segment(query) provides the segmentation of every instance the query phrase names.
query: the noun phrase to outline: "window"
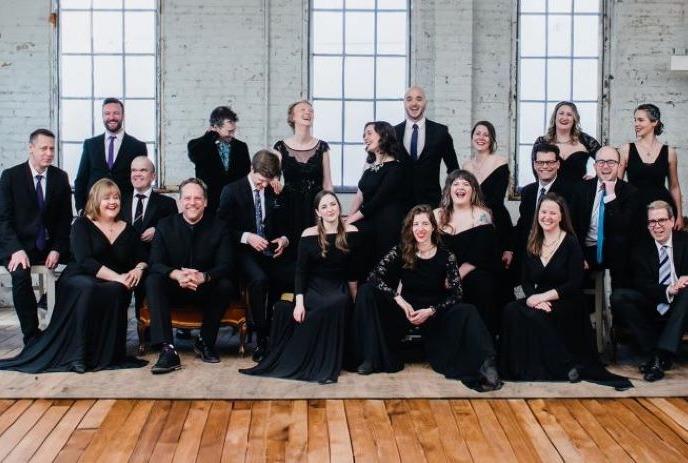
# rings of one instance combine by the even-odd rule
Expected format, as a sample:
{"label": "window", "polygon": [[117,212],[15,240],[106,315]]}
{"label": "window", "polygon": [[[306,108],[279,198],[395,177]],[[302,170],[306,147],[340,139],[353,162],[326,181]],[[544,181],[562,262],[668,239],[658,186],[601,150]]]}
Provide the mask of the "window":
{"label": "window", "polygon": [[103,132],[101,112],[102,102],[106,97],[117,97],[125,103],[125,128],[128,133],[147,143],[149,157],[155,161],[157,142],[157,37],[158,8],[156,0],[59,0],[58,38],[59,62],[59,114],[60,166],[67,171],[72,182],[76,175],[81,155],[83,140]]}
{"label": "window", "polygon": [[364,124],[369,121],[384,120],[393,123],[403,119],[403,95],[409,80],[409,13],[408,0],[313,0],[311,4],[310,79],[310,92],[316,115],[314,130],[317,136],[330,143],[333,183],[338,189],[349,190],[358,183],[365,161],[362,137]]}
{"label": "window", "polygon": [[518,6],[518,66],[516,132],[516,157],[517,184],[521,186],[533,181],[530,157],[533,143],[537,137],[545,133],[553,108],[559,101],[566,100],[574,102],[579,110],[583,131],[599,138],[598,122],[601,75],[600,62],[602,14],[600,0],[520,0]]}

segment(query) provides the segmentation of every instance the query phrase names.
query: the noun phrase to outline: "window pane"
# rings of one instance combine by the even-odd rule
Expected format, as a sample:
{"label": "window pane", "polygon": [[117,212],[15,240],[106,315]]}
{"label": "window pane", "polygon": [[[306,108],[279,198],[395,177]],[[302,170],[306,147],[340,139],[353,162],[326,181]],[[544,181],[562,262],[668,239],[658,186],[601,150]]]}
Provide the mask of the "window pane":
{"label": "window pane", "polygon": [[408,5],[408,0],[378,0],[377,3],[378,9],[382,10],[387,9],[407,9]]}
{"label": "window pane", "polygon": [[126,131],[140,140],[145,141],[151,141],[155,140],[155,123],[156,119],[155,108],[155,100],[126,100],[124,104],[126,109],[126,117],[125,121],[126,127]]}
{"label": "window pane", "polygon": [[579,112],[582,130],[591,135],[597,138],[598,136],[597,115],[598,103],[576,103]]}
{"label": "window pane", "polygon": [[313,102],[315,114],[314,131],[318,138],[328,141],[336,141],[341,140],[342,134],[342,101],[328,101],[316,100]]}
{"label": "window pane", "polygon": [[330,168],[332,177],[332,181],[333,185],[337,186],[342,184],[342,146],[339,144],[329,144],[330,148]]}
{"label": "window pane", "polygon": [[313,0],[313,7],[316,8],[342,8],[343,4],[343,0]]}
{"label": "window pane", "polygon": [[353,54],[374,54],[374,13],[367,13],[353,12],[346,14],[346,53]]}
{"label": "window pane", "polygon": [[93,43],[94,53],[122,53],[122,12],[111,12],[93,12]]}
{"label": "window pane", "polygon": [[548,100],[567,100],[571,99],[571,61],[568,59],[552,59],[547,61],[547,94]]}
{"label": "window pane", "polygon": [[600,0],[576,0],[574,3],[574,12],[600,13]]}
{"label": "window pane", "polygon": [[367,154],[364,149],[364,145],[345,145],[343,150],[344,166],[343,184],[354,186],[358,184],[365,166],[365,161]]}
{"label": "window pane", "polygon": [[93,9],[122,9],[122,0],[93,0]]}
{"label": "window pane", "polygon": [[85,8],[87,9],[91,7],[91,0],[60,0],[60,8],[63,9],[79,8],[80,9]]}
{"label": "window pane", "polygon": [[91,97],[91,56],[64,56],[61,61],[61,71],[60,80],[62,96],[67,97]]}
{"label": "window pane", "polygon": [[312,94],[314,98],[338,98],[342,96],[342,57],[319,57],[317,56],[313,58],[313,89]]}
{"label": "window pane", "polygon": [[561,56],[568,56],[571,52],[571,16],[565,15],[567,16],[550,16],[548,23],[548,34],[547,41],[548,55]]}
{"label": "window pane", "polygon": [[373,98],[374,94],[374,58],[348,57],[345,60],[345,98]]}
{"label": "window pane", "polygon": [[72,143],[62,143],[61,161],[60,164],[62,169],[67,172],[70,183],[73,185],[78,169],[82,152],[82,144]]}
{"label": "window pane", "polygon": [[574,56],[599,56],[599,16],[576,16],[574,19]]}
{"label": "window pane", "polygon": [[155,53],[155,34],[156,30],[155,19],[155,12],[129,12],[125,13],[125,51],[128,53]]}
{"label": "window pane", "polygon": [[359,102],[347,101],[345,104],[345,142],[362,142],[364,125],[368,122],[373,120],[373,102]]}
{"label": "window pane", "polygon": [[550,13],[568,13],[572,11],[572,0],[548,0],[548,9]]}
{"label": "window pane", "polygon": [[520,56],[544,56],[546,51],[545,26],[545,15],[529,15],[521,17],[520,40]]}
{"label": "window pane", "polygon": [[62,100],[61,105],[61,111],[60,116],[62,128],[62,139],[66,141],[81,141],[92,136],[91,117],[91,100]]}
{"label": "window pane", "polygon": [[60,23],[59,27],[61,39],[61,53],[91,53],[91,47],[90,33],[91,25],[90,12],[69,12],[65,11],[60,14]]}
{"label": "window pane", "polygon": [[573,92],[573,100],[598,100],[598,82],[599,84],[598,61],[595,59],[579,59],[573,61],[573,66],[574,76],[573,81],[574,85]]}
{"label": "window pane", "polygon": [[375,0],[346,0],[346,9],[375,9]]}
{"label": "window pane", "polygon": [[521,143],[533,143],[537,137],[541,136],[544,132],[544,115],[545,105],[542,103],[521,103],[520,105],[518,118],[519,130],[519,139]]}
{"label": "window pane", "polygon": [[393,125],[395,125],[403,120],[404,120],[404,112],[403,101],[378,101],[376,104],[376,111],[375,120],[379,120],[386,121]]}
{"label": "window pane", "polygon": [[408,14],[404,13],[391,12],[389,13],[378,13],[377,30],[377,52],[380,54],[406,54],[406,48],[407,28],[406,23]]}
{"label": "window pane", "polygon": [[402,98],[406,87],[406,57],[390,57],[386,58],[382,57],[377,59],[377,69],[376,96],[379,98]]}
{"label": "window pane", "polygon": [[126,97],[143,97],[154,98],[156,95],[156,83],[155,60],[154,56],[127,56],[125,59],[125,65],[127,70],[126,75]]}
{"label": "window pane", "polygon": [[520,0],[520,12],[537,13],[544,13],[546,9],[546,0]]}
{"label": "window pane", "polygon": [[519,98],[522,100],[545,100],[545,59],[522,59],[520,62],[519,89]]}
{"label": "window pane", "polygon": [[524,186],[532,182],[535,180],[532,168],[531,156],[532,150],[532,145],[519,145],[517,164],[518,162],[518,186]]}
{"label": "window pane", "polygon": [[343,18],[343,14],[338,12],[313,12],[313,53],[342,53],[343,25],[342,27]]}
{"label": "window pane", "polygon": [[120,96],[124,94],[123,85],[123,61],[121,56],[94,56],[94,97],[99,98],[105,98],[111,96]]}
{"label": "window pane", "polygon": [[125,0],[124,5],[125,8],[142,9],[156,9],[156,0]]}

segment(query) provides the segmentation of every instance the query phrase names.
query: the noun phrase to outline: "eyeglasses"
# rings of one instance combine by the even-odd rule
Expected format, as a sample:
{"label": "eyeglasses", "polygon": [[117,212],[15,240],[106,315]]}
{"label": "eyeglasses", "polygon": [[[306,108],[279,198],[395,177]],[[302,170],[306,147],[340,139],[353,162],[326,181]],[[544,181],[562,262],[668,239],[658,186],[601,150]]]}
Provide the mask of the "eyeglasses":
{"label": "eyeglasses", "polygon": [[671,219],[667,218],[662,218],[660,219],[649,219],[647,222],[649,228],[652,228],[656,226],[663,226]]}
{"label": "eyeglasses", "polygon": [[601,167],[605,165],[609,167],[613,167],[619,164],[619,161],[615,160],[596,160],[594,164],[600,167]]}
{"label": "eyeglasses", "polygon": [[559,162],[556,160],[551,160],[547,161],[533,161],[533,163],[535,166],[542,167],[547,166],[547,167],[555,165],[555,164]]}

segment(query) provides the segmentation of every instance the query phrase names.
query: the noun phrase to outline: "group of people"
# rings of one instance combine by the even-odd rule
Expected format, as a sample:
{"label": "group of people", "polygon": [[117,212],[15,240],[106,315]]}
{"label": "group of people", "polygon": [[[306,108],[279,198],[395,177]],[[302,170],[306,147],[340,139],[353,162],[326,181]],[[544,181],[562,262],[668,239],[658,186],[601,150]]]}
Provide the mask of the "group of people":
{"label": "group of people", "polygon": [[[621,389],[632,387],[628,379],[610,373],[601,364],[593,342],[592,328],[582,289],[587,274],[600,269],[610,269],[615,322],[626,324],[647,359],[639,366],[646,380],[658,381],[672,365],[688,323],[688,238],[683,229],[676,151],[657,141],[663,127],[657,106],[639,105],[634,114],[636,141],[615,149],[582,132],[576,105],[566,101],[556,105],[547,133],[534,142],[531,165],[537,181],[520,189],[519,219],[513,224],[504,203],[510,175],[507,159],[498,153],[495,128],[488,120],[476,123],[471,132],[472,155],[461,170],[447,126],[426,119],[427,102],[423,88],[413,86],[404,95],[405,121],[395,126],[383,121],[366,123],[363,132],[367,162],[347,215],[332,187],[329,145],[313,135],[314,109],[306,99],[289,105],[287,121],[294,134],[250,156],[247,145],[235,138],[237,114],[225,105],[213,109],[205,135],[188,143],[188,154],[196,174],[179,185],[179,203],[152,190],[156,169],[146,155],[146,146],[123,131],[124,105],[111,97],[102,103],[105,134],[86,140],[73,192],[78,217],[72,222],[71,190],[66,173],[54,166],[55,136],[42,128],[30,134],[28,161],[4,170],[0,179],[0,255],[12,278],[14,302],[26,346],[16,358],[0,360],[0,368],[24,371],[85,371],[143,366],[145,362],[126,354],[127,311],[133,293],[137,315],[145,300],[151,314],[150,344],[161,349],[152,373],[167,373],[181,368],[171,324],[171,308],[182,303],[195,305],[203,314],[202,328],[192,347],[205,363],[220,362],[215,345],[223,312],[242,286],[249,296],[248,327],[256,334],[255,365],[241,373],[333,383],[344,368],[363,374],[400,371],[404,364],[402,341],[410,331],[422,333],[426,357],[434,370],[479,391],[498,390],[503,380],[591,381]],[[68,264],[58,281],[54,314],[46,331],[40,331],[30,272],[32,264],[53,268],[60,262]],[[442,161],[448,171],[443,189],[439,184]],[[596,176],[588,178],[585,168],[591,158]],[[516,300],[514,288],[520,285],[526,297]],[[293,292],[293,301],[279,300],[284,292]]]}

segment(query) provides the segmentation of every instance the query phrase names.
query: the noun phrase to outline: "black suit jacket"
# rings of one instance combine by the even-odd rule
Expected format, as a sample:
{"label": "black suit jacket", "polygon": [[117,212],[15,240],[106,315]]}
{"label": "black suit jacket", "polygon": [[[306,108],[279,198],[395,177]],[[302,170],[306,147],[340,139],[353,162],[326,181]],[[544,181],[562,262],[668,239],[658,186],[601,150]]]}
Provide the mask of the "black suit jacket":
{"label": "black suit jacket", "polygon": [[125,133],[112,169],[108,168],[105,147],[105,133],[84,141],[82,154],[74,186],[75,204],[77,211],[83,210],[87,199],[89,190],[96,181],[106,177],[112,179],[118,186],[123,196],[133,190],[130,179],[130,169],[131,163],[136,156],[147,155],[147,149],[144,143]]}
{"label": "black suit jacket", "polygon": [[[256,233],[255,210],[253,195],[248,178],[245,177],[224,187],[220,199],[220,203],[217,213],[218,218],[222,219],[228,226],[234,242],[239,243],[244,232]],[[269,185],[265,190],[265,214],[263,220],[266,239],[271,240],[287,235],[283,216],[282,207],[278,201],[278,197]]]}
{"label": "black suit jacket", "polygon": [[229,167],[226,171],[219,155],[217,146],[218,134],[213,131],[209,131],[201,137],[188,142],[188,157],[195,166],[195,176],[206,183],[208,190],[208,202],[207,213],[212,215],[216,212],[222,190],[225,186],[246,176],[250,172],[251,161],[246,143],[233,138],[230,143],[231,150]]}
{"label": "black suit jacket", "polygon": [[[0,178],[0,260],[8,259],[12,253],[22,249],[30,255],[36,253],[35,242],[39,229],[40,212],[31,170],[28,161],[4,170]],[[48,235],[47,250],[59,251],[62,260],[66,260],[69,254],[70,225],[72,218],[71,189],[66,172],[54,166],[48,166],[44,187],[45,208],[42,219]]]}
{"label": "black suit jacket", "polygon": [[440,168],[440,163],[443,159],[449,173],[459,167],[457,157],[453,144],[453,140],[446,126],[427,119],[425,123],[425,141],[423,149],[418,155],[417,159],[414,163],[403,145],[406,120],[395,127],[396,136],[403,149],[402,157],[400,160],[405,168],[408,181],[411,186],[410,197],[408,203],[411,207],[418,204],[429,204],[434,207],[438,206],[441,195],[441,187],[439,182]]}
{"label": "black suit jacket", "polygon": [[[153,191],[150,196],[143,218],[140,233],[151,227],[157,227],[158,222],[162,219],[168,216],[173,215],[178,213],[177,203],[174,199]],[[122,201],[121,218],[133,226],[132,215],[132,202],[133,192],[124,196]],[[146,253],[149,253],[152,243],[143,243]]]}
{"label": "black suit jacket", "polygon": [[163,218],[157,225],[149,259],[150,273],[168,276],[174,269],[191,268],[210,274],[211,279],[230,278],[231,266],[233,254],[231,241],[225,224],[215,217],[205,216],[196,224],[192,227],[186,222],[180,213]]}
{"label": "black suit jacket", "polygon": [[[668,285],[659,285],[659,254],[654,240],[648,239],[642,241],[633,249],[631,257],[634,287],[643,294],[651,301],[656,304],[668,302],[666,296],[666,290]],[[674,231],[672,235],[673,257],[674,266],[677,277],[688,275],[688,233]]]}

